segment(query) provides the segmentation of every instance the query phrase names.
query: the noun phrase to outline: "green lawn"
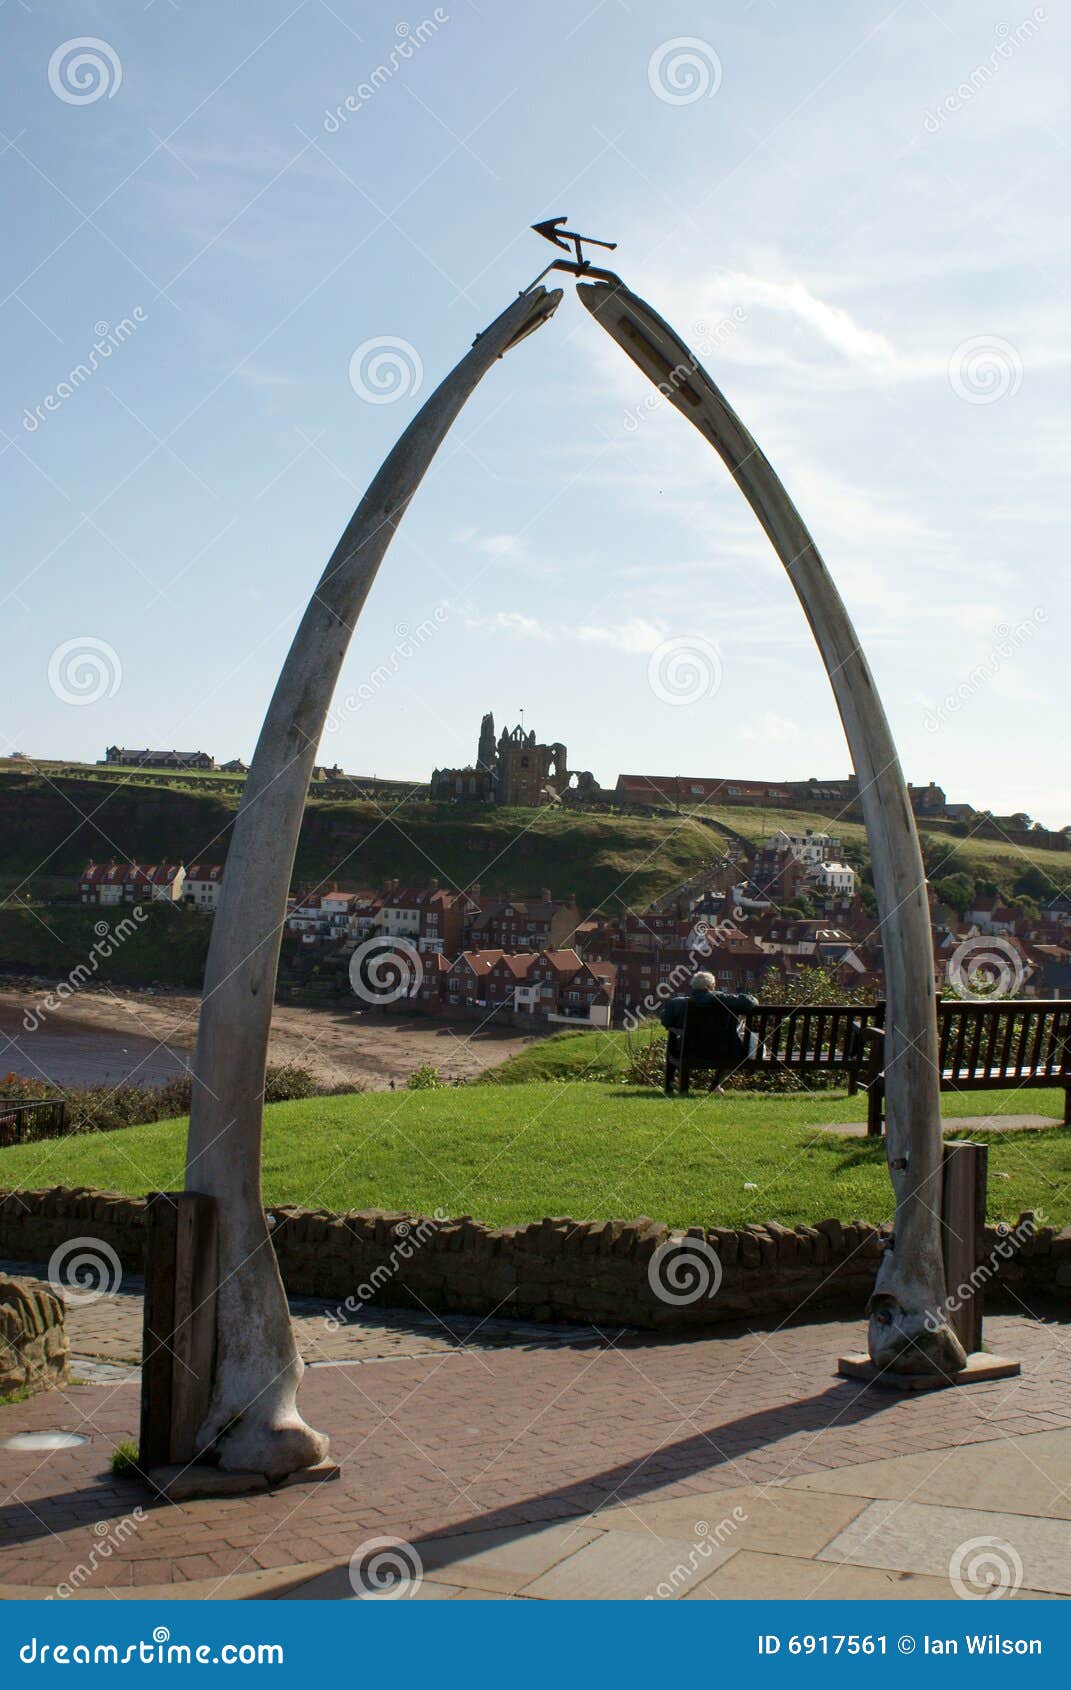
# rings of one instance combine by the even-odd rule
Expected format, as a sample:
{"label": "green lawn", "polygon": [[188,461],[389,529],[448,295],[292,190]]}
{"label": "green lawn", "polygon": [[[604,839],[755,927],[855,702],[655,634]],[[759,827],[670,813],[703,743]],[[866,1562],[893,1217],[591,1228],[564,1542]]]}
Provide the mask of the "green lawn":
{"label": "green lawn", "polygon": [[[676,1100],[614,1083],[571,1084],[558,1082],[320,1098],[272,1106],[266,1112],[264,1183],[267,1200],[337,1210],[371,1207],[463,1214],[498,1225],[566,1214],[578,1219],[647,1215],[676,1224],[733,1224],[774,1219],[790,1224],[827,1218],[883,1220],[891,1213],[891,1194],[881,1144],[811,1130],[818,1122],[859,1120],[863,1102],[840,1093],[785,1097],[729,1095]],[[181,1184],[186,1123],[170,1121],[0,1151],[0,1187],[81,1185],[136,1194]],[[990,1218],[1011,1220],[1032,1207],[1058,1226],[1071,1221],[1071,1130],[990,1134]],[[1023,1111],[1060,1115],[1063,1094],[1019,1092],[944,1098],[946,1116]]]}

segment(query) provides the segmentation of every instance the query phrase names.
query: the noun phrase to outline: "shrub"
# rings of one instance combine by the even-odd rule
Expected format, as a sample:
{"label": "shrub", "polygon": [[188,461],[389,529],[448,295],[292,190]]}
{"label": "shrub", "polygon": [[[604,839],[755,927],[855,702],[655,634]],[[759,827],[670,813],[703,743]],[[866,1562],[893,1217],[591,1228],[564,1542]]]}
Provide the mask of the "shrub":
{"label": "shrub", "polygon": [[442,1089],[449,1083],[442,1079],[437,1068],[430,1064],[422,1064],[412,1071],[406,1080],[406,1088],[413,1091]]}
{"label": "shrub", "polygon": [[[67,1130],[69,1134],[118,1130],[122,1128],[187,1115],[191,1105],[193,1083],[191,1074],[177,1076],[156,1089],[129,1085],[61,1089],[41,1080],[27,1079],[10,1072],[0,1083],[0,1095],[8,1100],[31,1101],[63,1097],[67,1104]],[[266,1072],[264,1099],[267,1104],[309,1098],[321,1091],[312,1073],[296,1064],[269,1065]]]}

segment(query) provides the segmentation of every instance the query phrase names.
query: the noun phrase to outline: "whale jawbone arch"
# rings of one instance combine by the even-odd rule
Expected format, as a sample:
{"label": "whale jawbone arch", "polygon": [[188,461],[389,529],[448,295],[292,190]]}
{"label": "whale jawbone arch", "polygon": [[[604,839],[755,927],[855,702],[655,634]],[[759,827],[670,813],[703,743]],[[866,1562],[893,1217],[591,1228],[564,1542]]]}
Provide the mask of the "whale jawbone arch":
{"label": "whale jawbone arch", "polygon": [[591,314],[664,395],[705,437],[727,466],[781,560],[807,617],[832,686],[856,772],[874,872],[886,973],[886,1150],[896,1203],[893,1246],[885,1253],[868,1307],[870,1356],[877,1367],[894,1372],[952,1376],[965,1365],[965,1351],[949,1325],[940,1228],[942,1150],[935,990],[925,874],[911,806],[888,721],[846,607],[804,523],[773,468],[695,356],[653,309],[621,283],[580,283],[576,291]]}
{"label": "whale jawbone arch", "polygon": [[495,361],[552,315],[563,294],[536,286],[518,298],[488,327],[430,397],[394,446],[360,502],[309,601],[268,707],[236,819],[207,962],[196,1052],[185,1186],[216,1199],[218,1246],[216,1352],[209,1412],[196,1438],[199,1453],[213,1452],[223,1467],[281,1475],[319,1463],[327,1453],[327,1438],[306,1425],[296,1405],[303,1370],[263,1210],[261,1183],[262,1103],[269,1031],[282,928],[310,775],[351,635],[383,556],[432,459],[464,404]]}

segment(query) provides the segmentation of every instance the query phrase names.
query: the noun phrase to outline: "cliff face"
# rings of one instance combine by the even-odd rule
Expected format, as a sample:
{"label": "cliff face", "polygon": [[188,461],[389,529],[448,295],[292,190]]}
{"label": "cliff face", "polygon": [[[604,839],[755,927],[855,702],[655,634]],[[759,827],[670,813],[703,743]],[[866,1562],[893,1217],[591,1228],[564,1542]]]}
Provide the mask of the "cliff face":
{"label": "cliff face", "polygon": [[132,859],[143,862],[222,860],[237,803],[206,793],[152,788],[118,780],[45,779],[36,775],[6,774],[0,778],[0,869],[6,877],[39,872],[53,880],[58,876],[75,877],[89,860]]}
{"label": "cliff face", "polygon": [[[295,884],[304,888],[321,883],[376,887],[392,876],[421,887],[434,875],[443,885],[465,887],[479,881],[488,893],[527,892],[549,885],[557,897],[575,894],[585,912],[609,897],[638,907],[699,872],[725,845],[709,828],[669,819],[551,811],[539,814],[496,807],[311,798],[305,812],[294,872]],[[0,771],[0,881],[9,891],[25,879],[31,895],[77,897],[76,878],[88,860],[223,862],[238,801],[237,795],[218,796],[206,780],[202,789],[146,785],[124,780],[41,776]]]}

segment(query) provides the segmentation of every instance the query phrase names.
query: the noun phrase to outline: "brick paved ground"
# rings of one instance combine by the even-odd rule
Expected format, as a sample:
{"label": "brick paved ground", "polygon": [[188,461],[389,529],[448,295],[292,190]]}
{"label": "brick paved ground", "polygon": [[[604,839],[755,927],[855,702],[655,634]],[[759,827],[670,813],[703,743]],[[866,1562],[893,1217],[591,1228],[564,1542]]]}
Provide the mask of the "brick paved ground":
{"label": "brick paved ground", "polygon": [[[115,1545],[84,1582],[88,1589],[246,1576],[260,1569],[345,1559],[370,1535],[390,1533],[417,1542],[435,1535],[572,1518],[625,1501],[710,1493],[927,1449],[941,1449],[1071,1425],[1071,1327],[1022,1313],[988,1320],[988,1345],[1023,1360],[1022,1379],[903,1398],[834,1378],[836,1356],[864,1345],[860,1324],[836,1322],[763,1331],[728,1330],[713,1338],[543,1345],[528,1338],[500,1347],[452,1346],[392,1360],[313,1364],[306,1377],[301,1402],[309,1422],[330,1432],[341,1480],[245,1497],[150,1505],[137,1483],[112,1478],[108,1462],[114,1444],[137,1435],[138,1391],[133,1380],[75,1387],[0,1410],[0,1437],[24,1429],[60,1428],[84,1433],[89,1441],[71,1451],[2,1453],[5,1493],[0,1499],[0,1583],[55,1588],[105,1540]],[[138,1505],[146,1511],[128,1537],[115,1528]]]}
{"label": "brick paved ground", "polygon": [[[549,1326],[516,1319],[455,1315],[441,1316],[432,1312],[364,1307],[352,1315],[330,1300],[292,1296],[289,1305],[299,1349],[305,1361],[375,1361],[450,1352],[462,1346],[481,1349],[528,1343],[544,1348],[563,1343],[600,1342],[600,1336],[594,1329],[561,1325]],[[142,1339],[142,1280],[126,1274],[121,1290],[81,1301],[66,1292],[66,1327],[74,1375],[92,1375],[100,1369],[86,1365],[87,1361],[139,1365]],[[0,1271],[46,1291],[52,1289],[41,1266],[0,1259]]]}

